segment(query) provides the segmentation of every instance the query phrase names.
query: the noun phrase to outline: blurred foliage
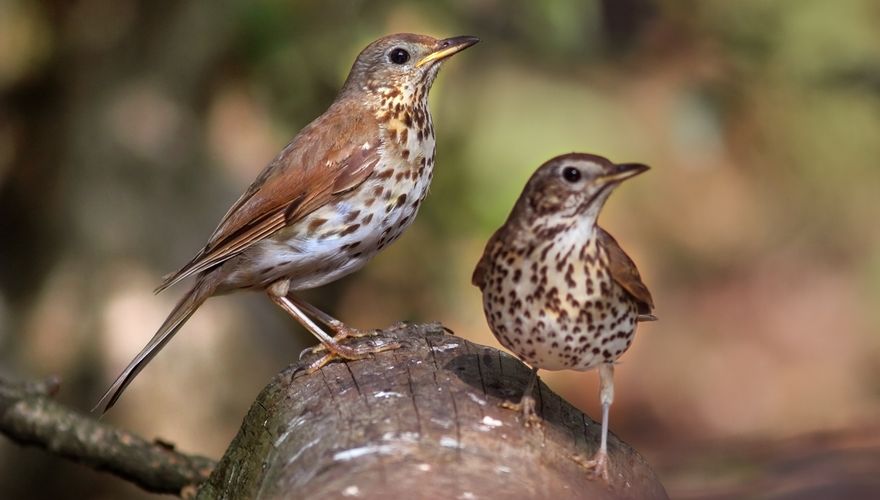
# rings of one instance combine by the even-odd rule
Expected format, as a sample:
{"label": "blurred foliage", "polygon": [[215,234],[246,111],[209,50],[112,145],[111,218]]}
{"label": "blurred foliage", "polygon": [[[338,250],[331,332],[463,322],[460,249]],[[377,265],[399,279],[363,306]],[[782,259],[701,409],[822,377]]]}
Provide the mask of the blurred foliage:
{"label": "blurred foliage", "polygon": [[[487,237],[502,222],[530,173],[550,156],[579,149],[655,167],[612,196],[602,221],[634,256],[657,298],[660,322],[648,326],[622,362],[611,428],[662,468],[681,447],[699,443],[787,436],[822,429],[855,427],[880,415],[880,230],[877,222],[880,175],[880,4],[872,0],[559,0],[332,1],[0,0],[0,311],[0,373],[23,378],[59,373],[66,382],[61,397],[85,409],[152,333],[176,297],[149,295],[161,275],[185,262],[202,243],[227,207],[285,142],[330,104],[358,51],[372,39],[395,31],[479,35],[484,42],[449,62],[430,99],[439,142],[435,184],[417,222],[403,238],[361,272],[306,296],[354,326],[377,327],[402,319],[443,320],[459,334],[495,346],[468,278]],[[258,295],[213,299],[134,385],[110,419],[148,436],[160,435],[191,451],[219,456],[259,388],[312,340]],[[114,480],[5,443],[0,446],[0,497],[133,497],[136,493]],[[544,378],[583,409],[596,412],[595,375],[555,372]],[[694,498],[705,477],[695,471],[667,475],[671,492]]]}

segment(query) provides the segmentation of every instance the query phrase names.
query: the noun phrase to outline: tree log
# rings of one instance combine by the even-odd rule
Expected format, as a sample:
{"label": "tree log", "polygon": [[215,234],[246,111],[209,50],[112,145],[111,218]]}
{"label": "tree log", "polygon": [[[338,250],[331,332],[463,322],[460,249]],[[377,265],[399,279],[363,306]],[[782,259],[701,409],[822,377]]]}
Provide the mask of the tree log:
{"label": "tree log", "polygon": [[614,436],[609,436],[611,484],[592,479],[571,457],[575,454],[590,456],[598,447],[600,425],[538,383],[538,410],[544,422],[540,428],[525,428],[520,414],[499,407],[499,402],[519,399],[530,372],[520,361],[502,352],[449,335],[439,324],[427,325],[400,325],[361,342],[400,342],[404,347],[357,361],[330,364],[308,376],[302,371],[309,359],[280,373],[255,401],[234,441],[198,494],[198,498],[430,498],[570,498],[593,499],[620,498],[667,498],[664,489],[642,456]]}

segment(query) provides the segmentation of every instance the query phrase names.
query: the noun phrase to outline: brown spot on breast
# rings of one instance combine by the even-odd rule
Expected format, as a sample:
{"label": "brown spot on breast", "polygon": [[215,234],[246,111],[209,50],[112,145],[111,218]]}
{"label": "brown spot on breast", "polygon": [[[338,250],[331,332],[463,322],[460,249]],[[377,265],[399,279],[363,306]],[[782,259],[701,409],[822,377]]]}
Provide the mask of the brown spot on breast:
{"label": "brown spot on breast", "polygon": [[552,244],[548,244],[542,251],[540,255],[540,260],[542,261],[546,261],[547,259],[548,252],[549,252],[552,246]]}
{"label": "brown spot on breast", "polygon": [[318,218],[311,220],[308,225],[308,231],[310,232],[314,232],[324,224],[326,223],[328,219],[324,218]]}
{"label": "brown spot on breast", "polygon": [[354,232],[360,227],[360,224],[353,224],[347,227],[338,234],[341,236],[345,236]]}
{"label": "brown spot on breast", "polygon": [[354,210],[349,212],[346,216],[344,220],[345,223],[350,223],[354,221],[359,215],[360,214],[360,210]]}
{"label": "brown spot on breast", "polygon": [[345,251],[352,250],[356,248],[361,245],[362,241],[357,241],[352,243],[341,246],[341,250]]}

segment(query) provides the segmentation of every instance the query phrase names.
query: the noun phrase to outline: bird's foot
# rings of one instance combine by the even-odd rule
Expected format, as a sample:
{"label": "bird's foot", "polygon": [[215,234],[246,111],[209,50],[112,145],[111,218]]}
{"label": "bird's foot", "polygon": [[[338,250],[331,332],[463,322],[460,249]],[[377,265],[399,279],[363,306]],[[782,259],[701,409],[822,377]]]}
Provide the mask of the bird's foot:
{"label": "bird's foot", "polygon": [[608,459],[607,451],[600,450],[594,455],[592,459],[588,459],[578,454],[570,457],[576,462],[585,468],[589,471],[591,479],[597,479],[600,477],[607,483],[609,482]]}
{"label": "bird's foot", "polygon": [[[349,327],[340,322],[331,326],[334,333],[333,341],[338,344],[347,339],[371,337],[379,334],[381,330],[361,330]],[[304,349],[299,356],[299,360],[306,356],[332,350],[326,345],[322,343],[315,346]]]}
{"label": "bird's foot", "polygon": [[348,360],[355,360],[362,359],[376,353],[398,349],[402,346],[396,342],[385,342],[379,345],[353,346],[339,344],[334,338],[334,344],[323,344],[320,349],[314,348],[313,352],[328,351],[317,360],[311,363],[306,369],[306,374],[311,374],[319,370],[329,363],[337,359]]}
{"label": "bird's foot", "polygon": [[524,426],[539,428],[541,425],[541,419],[537,414],[535,409],[536,403],[534,398],[530,395],[524,395],[518,403],[513,403],[508,401],[504,401],[499,405],[503,408],[515,411],[522,413]]}

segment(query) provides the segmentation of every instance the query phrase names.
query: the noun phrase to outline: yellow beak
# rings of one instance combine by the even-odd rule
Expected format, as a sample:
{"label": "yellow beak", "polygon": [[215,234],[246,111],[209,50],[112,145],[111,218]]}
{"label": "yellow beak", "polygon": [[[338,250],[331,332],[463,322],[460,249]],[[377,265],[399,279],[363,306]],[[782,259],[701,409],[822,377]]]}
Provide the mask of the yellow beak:
{"label": "yellow beak", "polygon": [[440,40],[437,45],[437,49],[415,63],[415,67],[421,67],[427,64],[442,60],[459,52],[479,42],[479,38],[472,36],[459,36]]}
{"label": "yellow beak", "polygon": [[650,169],[647,165],[636,163],[626,163],[622,164],[616,164],[613,169],[613,171],[600,177],[601,181],[606,183],[619,182],[642,173]]}

